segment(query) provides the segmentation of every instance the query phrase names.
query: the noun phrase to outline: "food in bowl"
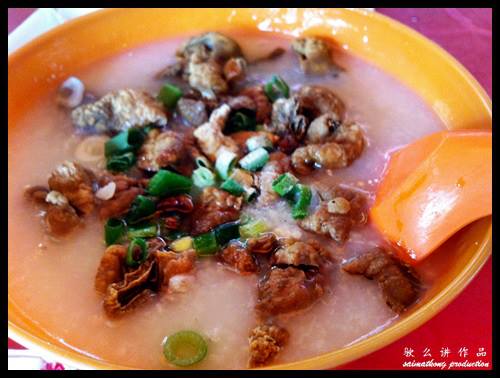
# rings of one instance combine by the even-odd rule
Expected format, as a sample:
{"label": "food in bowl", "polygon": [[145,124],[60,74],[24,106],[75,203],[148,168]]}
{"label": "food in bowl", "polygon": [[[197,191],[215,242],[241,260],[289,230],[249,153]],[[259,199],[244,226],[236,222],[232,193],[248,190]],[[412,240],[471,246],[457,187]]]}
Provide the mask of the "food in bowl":
{"label": "food in bowl", "polygon": [[76,349],[101,359],[140,368],[231,368],[258,367],[310,357],[348,345],[377,332],[406,314],[432,282],[433,272],[408,267],[396,258],[390,245],[366,220],[389,151],[444,127],[436,116],[416,95],[382,71],[334,46],[333,41],[313,36],[290,39],[276,35],[207,32],[196,36],[151,44],[98,63],[66,80],[51,98],[41,99],[11,137],[11,150],[16,152],[16,161],[11,163],[18,173],[10,183],[9,198],[19,209],[13,215],[16,248],[27,252],[10,256],[10,285],[29,318],[33,313],[43,329]]}

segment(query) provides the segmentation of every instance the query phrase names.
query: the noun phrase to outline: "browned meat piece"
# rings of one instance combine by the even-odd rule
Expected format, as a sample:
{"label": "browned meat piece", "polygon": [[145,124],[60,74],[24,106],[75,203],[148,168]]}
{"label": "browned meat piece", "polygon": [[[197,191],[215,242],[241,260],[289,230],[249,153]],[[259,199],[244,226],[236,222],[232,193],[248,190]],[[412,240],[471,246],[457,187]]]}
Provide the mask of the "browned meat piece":
{"label": "browned meat piece", "polygon": [[216,61],[202,61],[196,56],[194,55],[190,57],[185,73],[188,77],[188,82],[191,87],[199,91],[202,95],[204,97],[211,99],[215,99],[220,94],[227,92],[228,88],[228,84],[223,77],[222,67]]}
{"label": "browned meat piece", "polygon": [[299,114],[306,114],[311,121],[316,118],[326,113],[335,113],[342,121],[345,111],[345,106],[340,98],[330,89],[326,87],[318,85],[305,85],[300,88],[296,94],[295,97],[300,107]]}
{"label": "browned meat piece", "polygon": [[310,125],[307,131],[306,138],[306,143],[319,143],[326,142],[328,137],[337,130],[337,128],[341,126],[340,120],[337,114],[329,112],[322,115],[315,119]]}
{"label": "browned meat piece", "polygon": [[249,110],[255,111],[256,109],[256,105],[252,98],[248,96],[243,95],[240,95],[236,96],[225,96],[221,97],[221,103],[227,103],[232,110],[248,109]]}
{"label": "browned meat piece", "polygon": [[200,54],[205,59],[212,59],[219,62],[224,62],[234,57],[242,57],[242,50],[236,41],[218,32],[209,32],[191,38],[187,42],[178,52],[177,54],[183,56],[189,56],[193,54]]}
{"label": "browned meat piece", "polygon": [[280,138],[276,135],[272,133],[264,131],[238,131],[231,134],[230,136],[236,143],[241,151],[243,151],[247,149],[246,143],[249,138],[257,136],[265,137],[271,141],[274,144],[278,142]]}
{"label": "browned meat piece", "polygon": [[50,189],[59,192],[68,199],[69,203],[84,215],[90,214],[94,208],[94,196],[92,188],[92,184],[93,178],[90,172],[77,163],[70,162],[66,161],[58,166],[52,173],[48,181]]}
{"label": "browned meat piece", "polygon": [[402,312],[416,300],[418,294],[413,274],[397,260],[381,248],[374,248],[374,249],[360,256],[353,258],[342,265],[343,270],[349,273],[363,275],[367,278],[376,280],[381,288],[388,306],[394,311],[398,313]]}
{"label": "browned meat piece", "polygon": [[106,291],[103,304],[106,314],[111,317],[117,316],[148,300],[153,295],[158,286],[158,277],[157,262],[154,258],[150,258],[133,271],[125,274],[123,280],[117,283],[113,283],[109,285]]}
{"label": "browned meat piece", "polygon": [[246,244],[246,248],[252,253],[258,253],[265,254],[273,251],[276,247],[278,241],[274,233],[267,233],[254,238],[247,239]]}
{"label": "browned meat piece", "polygon": [[158,202],[156,207],[158,211],[165,212],[169,212],[173,211],[183,213],[190,213],[194,210],[194,206],[193,201],[190,195],[184,194],[168,197],[163,199]]}
{"label": "browned meat piece", "polygon": [[198,127],[193,134],[196,139],[198,145],[202,151],[211,161],[215,162],[218,154],[222,148],[226,149],[239,155],[239,148],[232,138],[224,135],[222,131],[224,129],[225,123],[228,118],[230,112],[230,108],[227,104],[223,104],[218,108],[213,111],[208,122]]}
{"label": "browned meat piece", "polygon": [[194,250],[188,250],[181,253],[177,253],[169,251],[163,252],[164,251],[157,250],[154,254],[158,263],[159,277],[160,288],[167,288],[170,278],[176,275],[187,273],[194,269],[196,258],[196,254]]}
{"label": "browned meat piece", "polygon": [[125,89],[112,92],[107,94],[97,101],[89,104],[79,106],[73,110],[71,115],[74,126],[77,130],[85,132],[95,132],[99,133],[110,132],[118,132],[126,130],[132,127],[142,127],[151,124],[155,124],[159,126],[163,126],[167,124],[167,118],[162,105],[146,92],[129,89]]}
{"label": "browned meat piece", "polygon": [[105,294],[109,285],[117,283],[123,279],[124,273],[124,266],[127,249],[124,245],[112,245],[107,248],[102,257],[99,265],[95,279],[95,287],[98,292],[102,294]]}
{"label": "browned meat piece", "polygon": [[218,255],[219,258],[224,264],[229,266],[236,270],[242,274],[247,274],[254,273],[258,271],[258,266],[256,261],[254,257],[247,247],[239,241],[235,240],[229,243]]}
{"label": "browned meat piece", "polygon": [[198,126],[206,122],[208,119],[206,107],[204,102],[198,100],[186,98],[181,98],[177,103],[177,109],[179,113],[188,124],[192,126]]}
{"label": "browned meat piece", "polygon": [[212,187],[206,187],[201,194],[195,206],[195,210],[192,214],[192,225],[191,232],[194,236],[208,231],[220,224],[236,220],[239,218],[239,215],[242,205],[243,198],[234,196],[225,191]]}
{"label": "browned meat piece", "polygon": [[291,170],[290,159],[288,156],[281,152],[274,152],[270,154],[270,158],[268,162],[258,174],[258,182],[260,190],[260,195],[257,202],[261,205],[266,205],[279,199],[279,195],[272,190],[272,182],[282,174]]}
{"label": "browned meat piece", "polygon": [[272,260],[273,264],[279,265],[281,264],[299,266],[301,265],[319,267],[323,266],[326,262],[330,260],[330,257],[327,251],[323,249],[319,243],[313,240],[307,242],[303,242],[292,239],[282,242],[283,246],[274,253]]}
{"label": "browned meat piece", "polygon": [[223,67],[223,73],[225,78],[228,82],[241,80],[245,77],[247,64],[245,60],[239,56],[235,58],[231,58],[227,60]]}
{"label": "browned meat piece", "polygon": [[311,74],[324,74],[331,70],[334,65],[332,59],[332,53],[331,48],[326,40],[316,37],[301,37],[296,39],[292,43],[292,49],[298,54],[301,69],[306,73]]}
{"label": "browned meat piece", "polygon": [[306,308],[323,295],[324,291],[321,280],[322,276],[318,273],[308,278],[303,270],[290,266],[285,268],[273,267],[270,271],[258,285],[258,299],[256,307],[259,316],[265,318]]}
{"label": "browned meat piece", "polygon": [[114,176],[105,176],[100,179],[100,185],[103,186],[112,181],[116,183],[116,187],[114,195],[111,199],[105,201],[101,201],[99,205],[99,215],[102,220],[121,216],[127,212],[137,195],[144,193],[144,189],[147,184],[146,180],[138,180],[122,175],[116,175]]}
{"label": "browned meat piece", "polygon": [[297,222],[302,229],[323,235],[328,235],[339,244],[344,243],[348,238],[353,225],[365,223],[367,218],[366,211],[366,201],[365,197],[361,192],[348,188],[338,187],[326,196],[331,197],[327,200],[321,201],[316,210],[305,218]]}
{"label": "browned meat piece", "polygon": [[69,233],[81,223],[81,220],[73,207],[69,204],[67,199],[60,193],[55,191],[50,191],[46,197],[47,207],[45,216],[45,220],[49,233],[56,236],[63,236]]}
{"label": "browned meat piece", "polygon": [[295,170],[301,174],[309,174],[316,168],[336,169],[348,166],[356,159],[360,156],[364,148],[364,138],[361,128],[356,124],[352,124],[348,125],[342,124],[328,138],[329,142],[322,144],[310,144],[306,146],[297,148],[292,155],[292,164]]}
{"label": "browned meat piece", "polygon": [[250,350],[249,367],[255,367],[264,366],[270,363],[286,344],[289,338],[289,334],[287,330],[276,325],[259,325],[252,330],[249,337],[249,352]]}
{"label": "browned meat piece", "polygon": [[25,188],[24,195],[26,199],[32,201],[37,204],[42,205],[46,205],[46,197],[50,190],[46,187],[38,185],[36,186],[29,186]]}
{"label": "browned meat piece", "polygon": [[302,140],[306,133],[309,121],[307,117],[300,113],[299,103],[296,98],[293,97],[288,99],[280,98],[273,103],[272,114],[272,121],[268,130],[281,136],[290,135],[298,141]]}
{"label": "browned meat piece", "polygon": [[137,164],[139,168],[150,171],[157,171],[161,168],[178,163],[186,152],[185,150],[184,139],[182,134],[170,130],[163,132],[157,129],[153,129],[149,133],[147,138],[139,152]]}
{"label": "browned meat piece", "polygon": [[256,122],[264,124],[268,124],[270,121],[273,108],[271,103],[265,93],[262,84],[257,86],[249,87],[242,90],[241,95],[250,97],[254,102],[256,110]]}

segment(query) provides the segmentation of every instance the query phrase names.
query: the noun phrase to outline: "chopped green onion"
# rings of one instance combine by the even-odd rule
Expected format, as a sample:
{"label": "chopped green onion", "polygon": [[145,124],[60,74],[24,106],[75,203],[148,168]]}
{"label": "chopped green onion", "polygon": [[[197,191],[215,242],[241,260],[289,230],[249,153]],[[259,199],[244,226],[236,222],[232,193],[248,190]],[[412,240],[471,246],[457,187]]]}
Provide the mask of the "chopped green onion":
{"label": "chopped green onion", "polygon": [[310,205],[312,197],[311,189],[307,186],[302,184],[296,184],[291,194],[292,196],[292,201],[293,205],[292,210],[292,217],[295,219],[302,219],[306,217],[308,213],[308,209]]}
{"label": "chopped green onion", "polygon": [[121,155],[128,152],[134,152],[138,150],[142,145],[145,139],[146,135],[144,131],[138,128],[131,128],[126,131],[120,133],[106,142],[105,145],[105,156],[110,157],[116,155]]}
{"label": "chopped green onion", "polygon": [[227,179],[229,176],[231,171],[236,163],[238,156],[234,152],[224,149],[218,154],[215,165],[215,170],[219,176],[223,179]]}
{"label": "chopped green onion", "polygon": [[222,224],[218,226],[214,229],[216,239],[219,245],[222,246],[226,244],[231,240],[236,239],[240,237],[239,231],[240,221],[233,221],[235,222],[230,222]]}
{"label": "chopped green onion", "polygon": [[269,154],[267,150],[261,147],[251,152],[245,156],[239,161],[239,165],[243,168],[250,171],[256,171],[264,166],[268,162],[269,158]]}
{"label": "chopped green onion", "polygon": [[246,140],[246,145],[249,151],[253,151],[261,147],[270,150],[273,148],[273,144],[269,138],[267,136],[263,135],[257,135],[250,138]]}
{"label": "chopped green onion", "polygon": [[241,238],[250,238],[259,236],[260,234],[265,232],[268,231],[268,226],[264,221],[260,220],[254,220],[240,226],[239,230]]}
{"label": "chopped green onion", "polygon": [[229,134],[240,131],[251,131],[255,130],[256,126],[256,116],[254,111],[250,111],[244,112],[240,110],[230,115],[228,120],[224,129],[224,134]]}
{"label": "chopped green onion", "polygon": [[148,186],[148,192],[152,195],[156,196],[161,197],[168,195],[173,195],[177,194],[186,193],[190,191],[192,186],[192,182],[191,178],[186,177],[168,170],[161,169],[150,179]]}
{"label": "chopped green onion", "polygon": [[127,223],[136,223],[150,215],[154,213],[156,209],[156,205],[151,199],[147,197],[142,195],[138,195],[134,200],[131,205],[131,207],[126,217]]}
{"label": "chopped green onion", "polygon": [[[145,240],[141,238],[134,238],[130,243],[128,247],[125,261],[127,266],[132,267],[136,267],[143,263],[146,260],[148,255],[147,250],[147,245]],[[137,256],[137,251],[139,253]]]}
{"label": "chopped green onion", "polygon": [[238,182],[231,178],[228,178],[227,180],[222,183],[220,187],[221,189],[226,191],[233,195],[238,196],[242,195],[245,191],[244,189]]}
{"label": "chopped green onion", "polygon": [[209,256],[215,254],[219,249],[214,230],[206,233],[193,237],[193,245],[196,252],[198,256]]}
{"label": "chopped green onion", "polygon": [[280,98],[289,98],[289,87],[285,81],[279,76],[273,75],[272,79],[267,83],[265,84],[264,88],[264,92],[271,102],[273,102]]}
{"label": "chopped green onion", "polygon": [[107,246],[118,243],[120,242],[126,230],[126,225],[124,221],[120,219],[109,218],[105,225],[105,241]]}
{"label": "chopped green onion", "polygon": [[188,236],[184,236],[172,242],[169,246],[169,248],[176,252],[181,252],[192,248],[193,241],[192,237]]}
{"label": "chopped green onion", "polygon": [[115,172],[123,172],[127,171],[134,165],[136,161],[136,157],[132,152],[128,152],[121,155],[117,155],[113,156],[107,158],[106,168],[110,171]]}
{"label": "chopped green onion", "polygon": [[174,109],[178,101],[182,97],[182,93],[181,89],[176,86],[169,84],[165,84],[161,89],[158,95],[158,99],[163,103],[165,107],[171,110]]}
{"label": "chopped green onion", "polygon": [[287,172],[281,175],[272,182],[272,188],[279,196],[283,197],[290,193],[298,182],[298,179],[292,174]]}
{"label": "chopped green onion", "polygon": [[127,232],[127,236],[129,239],[140,238],[151,238],[157,236],[158,232],[158,225],[155,223],[151,223],[147,222],[147,223],[133,227],[129,227],[128,231]]}
{"label": "chopped green onion", "polygon": [[210,161],[204,156],[199,156],[195,158],[195,163],[197,167],[202,167],[210,169],[212,169],[212,165]]}
{"label": "chopped green onion", "polygon": [[191,178],[195,187],[202,188],[215,185],[216,177],[214,173],[209,169],[204,167],[198,167],[193,173]]}
{"label": "chopped green onion", "polygon": [[163,353],[166,359],[171,363],[175,365],[185,367],[190,366],[203,360],[207,354],[208,348],[207,344],[203,337],[194,331],[184,330],[167,337],[163,346]]}

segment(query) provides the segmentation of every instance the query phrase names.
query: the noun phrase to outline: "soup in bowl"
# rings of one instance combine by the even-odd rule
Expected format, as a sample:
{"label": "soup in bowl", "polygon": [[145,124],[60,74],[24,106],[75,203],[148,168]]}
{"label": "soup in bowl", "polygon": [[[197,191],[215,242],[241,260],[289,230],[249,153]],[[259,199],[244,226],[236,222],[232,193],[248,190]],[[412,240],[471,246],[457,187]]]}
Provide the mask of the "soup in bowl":
{"label": "soup in bowl", "polygon": [[[191,368],[206,369],[237,369],[250,367],[329,368],[371,351],[414,329],[452,299],[487,259],[491,220],[483,219],[462,230],[422,263],[410,267],[396,257],[393,246],[372,226],[368,214],[390,153],[420,137],[448,128],[479,128],[491,124],[488,99],[466,75],[456,86],[464,92],[443,93],[439,83],[429,83],[427,64],[434,59],[447,65],[445,80],[465,73],[456,63],[430,43],[389,20],[357,11],[195,10],[188,24],[186,10],[162,10],[148,29],[122,27],[152,16],[151,10],[104,11],[63,26],[81,45],[74,50],[57,29],[12,56],[9,68],[9,312],[12,333],[67,357],[80,366],[151,369]],[[411,53],[397,43],[402,37],[435,54],[426,61],[410,64]],[[391,25],[398,28],[383,44],[367,42]],[[373,28],[360,43],[348,24]],[[95,34],[99,47],[89,44],[78,25]],[[41,64],[27,71],[27,65],[38,59]],[[52,50],[50,59],[37,54]],[[104,30],[128,30],[117,35]],[[392,52],[397,59],[386,61]]]}

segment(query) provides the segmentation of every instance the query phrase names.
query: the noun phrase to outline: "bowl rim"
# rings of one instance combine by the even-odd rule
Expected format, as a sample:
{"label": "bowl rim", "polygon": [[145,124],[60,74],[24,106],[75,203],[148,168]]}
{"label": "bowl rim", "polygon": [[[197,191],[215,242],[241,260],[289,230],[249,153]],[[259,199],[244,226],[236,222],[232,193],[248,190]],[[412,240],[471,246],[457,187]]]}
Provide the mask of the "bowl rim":
{"label": "bowl rim", "polygon": [[[392,343],[408,334],[435,316],[460,294],[488,260],[492,250],[492,227],[490,223],[484,237],[471,259],[458,275],[451,280],[448,284],[426,303],[405,318],[397,327],[391,326],[376,334],[364,338],[338,350],[324,353],[320,355],[293,362],[269,366],[260,369],[323,369],[337,367],[367,355]],[[32,334],[13,322],[9,314],[8,325],[8,337],[19,343],[70,366],[82,369],[137,369],[105,361],[65,344],[67,349],[44,340]],[[400,32],[426,46],[456,69],[464,80],[472,89],[485,106],[490,118],[492,113],[492,103],[486,92],[468,70],[455,58],[436,43],[430,40],[415,30],[389,17],[376,12],[368,12],[361,9],[348,8],[344,11],[353,12],[382,21]],[[106,8],[68,21],[44,33],[12,52],[8,57],[9,67],[15,60],[20,59],[34,47],[55,37],[59,34],[78,25],[84,25],[87,20],[105,16],[109,13],[114,12],[118,8]],[[18,307],[8,294],[9,313],[11,307]],[[23,310],[17,309],[22,314]]]}

